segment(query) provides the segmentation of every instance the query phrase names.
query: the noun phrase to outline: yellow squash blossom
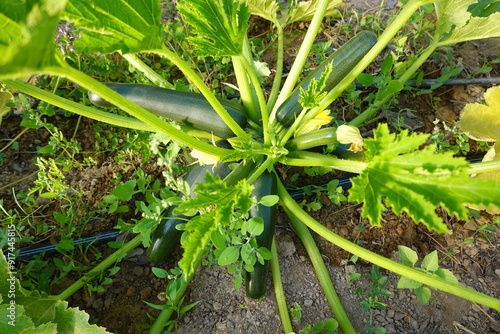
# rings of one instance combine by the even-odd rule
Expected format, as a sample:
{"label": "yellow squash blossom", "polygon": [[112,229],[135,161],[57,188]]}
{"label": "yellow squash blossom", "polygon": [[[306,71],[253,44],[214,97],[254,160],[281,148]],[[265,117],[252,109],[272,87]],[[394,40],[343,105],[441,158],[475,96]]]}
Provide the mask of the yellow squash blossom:
{"label": "yellow squash blossom", "polygon": [[338,142],[342,144],[351,144],[349,150],[353,152],[359,152],[363,150],[364,142],[359,130],[357,127],[349,125],[342,125],[337,128],[336,134]]}
{"label": "yellow squash blossom", "polygon": [[329,110],[323,110],[323,111],[319,113],[316,117],[306,123],[301,125],[296,131],[295,133],[295,137],[299,136],[300,135],[312,132],[317,130],[321,128],[321,126],[325,125],[330,123],[333,118],[332,116],[329,116],[330,112]]}

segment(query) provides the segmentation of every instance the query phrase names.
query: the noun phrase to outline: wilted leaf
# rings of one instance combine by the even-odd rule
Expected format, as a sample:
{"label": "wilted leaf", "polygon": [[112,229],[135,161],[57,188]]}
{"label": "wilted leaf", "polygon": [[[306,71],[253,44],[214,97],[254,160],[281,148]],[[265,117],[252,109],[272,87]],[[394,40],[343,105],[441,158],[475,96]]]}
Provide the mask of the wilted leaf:
{"label": "wilted leaf", "polygon": [[484,96],[487,105],[476,103],[470,103],[465,106],[457,125],[471,138],[478,141],[500,141],[500,86],[499,86],[488,89]]}

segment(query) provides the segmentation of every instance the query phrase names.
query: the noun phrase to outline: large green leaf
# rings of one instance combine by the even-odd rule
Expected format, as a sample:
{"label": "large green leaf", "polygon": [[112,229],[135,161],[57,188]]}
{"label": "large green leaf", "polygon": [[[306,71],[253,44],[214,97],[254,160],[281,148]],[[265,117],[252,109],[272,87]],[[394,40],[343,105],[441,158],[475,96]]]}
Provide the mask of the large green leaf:
{"label": "large green leaf", "polygon": [[248,21],[250,14],[247,6],[239,1],[229,0],[185,0],[178,3],[178,10],[183,17],[187,24],[191,26],[194,36],[189,37],[190,42],[196,47],[198,54],[203,56],[240,55],[248,27]]}
{"label": "large green leaf", "polygon": [[[94,334],[105,334],[109,333],[104,328],[89,324],[89,315],[83,311],[76,308],[68,308],[68,303],[65,301],[54,299],[47,296],[43,296],[36,291],[29,291],[21,287],[19,281],[13,275],[15,268],[11,262],[8,263],[1,249],[0,251],[0,329],[0,333],[5,334],[23,333],[27,334],[31,333],[42,334],[71,333]],[[11,311],[11,307],[15,307],[15,314],[14,321],[9,324]]]}
{"label": "large green leaf", "polygon": [[163,45],[163,28],[161,22],[161,8],[158,0],[119,0],[115,1],[101,0],[73,0],[68,3],[64,16],[68,20],[74,22],[76,27],[83,29],[82,36],[74,42],[74,48],[81,52],[91,52],[95,51],[106,53],[117,51],[124,53],[131,53],[154,49],[161,49]]}
{"label": "large green leaf", "polygon": [[194,266],[195,261],[202,253],[212,233],[218,225],[227,226],[231,223],[233,215],[236,209],[242,214],[246,214],[252,203],[250,197],[253,187],[244,179],[240,181],[234,186],[228,186],[219,176],[215,177],[207,173],[205,179],[205,183],[199,183],[194,190],[196,197],[189,199],[178,206],[175,213],[186,213],[196,211],[201,211],[210,210],[191,219],[186,225],[186,229],[189,233],[183,244],[184,251],[183,258],[179,261],[179,265],[184,271],[188,275],[192,274],[196,268]]}
{"label": "large green leaf", "polygon": [[364,202],[362,216],[369,219],[372,224],[379,225],[386,206],[391,208],[397,214],[404,212],[408,213],[416,223],[422,223],[432,230],[439,232],[447,232],[448,228],[435,211],[437,206],[441,206],[450,214],[455,215],[461,219],[467,219],[468,211],[465,205],[472,204],[500,207],[500,185],[493,180],[476,179],[468,176],[468,163],[465,159],[453,157],[452,153],[434,154],[435,148],[432,144],[419,150],[426,140],[428,135],[410,134],[406,130],[397,135],[390,133],[386,124],[381,124],[374,132],[374,138],[365,140],[366,155],[369,162],[367,168],[357,177],[352,180],[353,186],[350,192],[349,200]]}
{"label": "large green leaf", "polygon": [[[474,7],[470,8],[470,6],[476,4],[478,0],[443,0],[435,2],[436,13],[438,18],[436,26],[436,37],[439,39],[438,46],[453,44],[465,41],[491,37],[495,37],[500,36],[500,13],[493,10],[490,11],[490,15],[486,17],[478,16],[472,16],[469,10],[473,11]],[[490,3],[491,8],[497,6],[500,0],[495,0]]]}
{"label": "large green leaf", "polygon": [[31,1],[2,1],[0,4],[0,25],[1,29],[0,38],[0,79],[4,79],[29,75],[43,71],[43,69],[57,64],[56,53],[56,47],[54,43],[54,36],[60,16],[64,9],[66,4],[66,0],[35,0]]}

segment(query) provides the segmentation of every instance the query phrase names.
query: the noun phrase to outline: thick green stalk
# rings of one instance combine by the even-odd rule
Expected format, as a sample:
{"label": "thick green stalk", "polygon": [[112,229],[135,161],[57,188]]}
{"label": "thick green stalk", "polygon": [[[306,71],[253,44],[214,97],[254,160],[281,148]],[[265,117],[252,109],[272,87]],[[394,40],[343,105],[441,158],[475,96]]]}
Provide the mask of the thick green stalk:
{"label": "thick green stalk", "polygon": [[[169,308],[161,311],[155,322],[150,329],[149,334],[159,334],[163,333],[163,328],[164,330],[165,325],[171,317],[174,310],[173,308]],[[173,305],[178,305],[180,301],[184,296],[186,290],[194,276],[196,272],[196,270],[190,275],[184,275],[183,278],[182,284],[177,292],[175,300],[171,301]],[[202,252],[195,262],[195,267],[198,268],[206,254],[206,252]]]}
{"label": "thick green stalk", "polygon": [[[82,87],[88,90],[96,93],[107,101],[112,101],[115,106],[127,112],[141,121],[149,125],[151,130],[159,131],[165,133],[174,139],[194,149],[216,156],[222,157],[231,152],[231,150],[220,148],[187,135],[182,131],[177,129],[141,107],[135,104],[108,87],[94,79],[74,69],[68,65],[61,67],[49,68],[47,72],[57,75],[65,77]],[[213,99],[220,103],[212,94]],[[228,115],[233,122],[235,121]],[[223,107],[225,113],[227,113]]]}
{"label": "thick green stalk", "polygon": [[[436,48],[436,43],[431,43],[417,59],[403,74],[398,80],[401,84],[401,88],[405,85],[407,81],[411,79],[413,76],[423,64],[434,52]],[[377,100],[364,111],[351,121],[350,120],[349,124],[355,126],[359,126],[368,121],[375,115],[378,110],[394,96],[394,94],[384,94],[383,99]]]}
{"label": "thick green stalk", "polygon": [[268,168],[273,164],[273,159],[269,157],[267,157],[265,161],[261,164],[259,166],[247,179],[248,183],[252,183]]}
{"label": "thick green stalk", "polygon": [[241,100],[249,118],[254,122],[258,122],[259,116],[257,108],[257,101],[254,101],[254,97],[252,89],[246,69],[243,63],[244,61],[243,56],[232,56],[232,61],[236,79],[238,87],[240,94]]}
{"label": "thick green stalk", "polygon": [[277,31],[278,44],[277,45],[277,55],[275,71],[275,76],[273,80],[272,88],[269,97],[267,106],[268,110],[273,110],[279,93],[282,80],[283,71],[284,51],[284,42],[283,29],[280,24],[275,24]]}
{"label": "thick green stalk", "polygon": [[270,263],[271,267],[271,271],[275,293],[279,312],[282,324],[285,334],[293,333],[293,328],[291,323],[283,287],[280,270],[278,257],[275,240],[273,239],[271,250],[272,258]]}
{"label": "thick green stalk", "polygon": [[314,117],[323,110],[329,107],[330,104],[344,92],[347,88],[359,75],[363,70],[367,68],[380,53],[407,22],[418,8],[424,5],[434,2],[436,0],[409,0],[398,15],[394,17],[391,23],[378,38],[377,42],[364,57],[349,73],[344,79],[323,98],[318,107],[312,109],[304,118],[303,122],[306,122]]}
{"label": "thick green stalk", "polygon": [[149,50],[148,52],[159,54],[165,57],[177,66],[186,77],[200,92],[207,100],[218,114],[235,134],[236,136],[244,138],[250,137],[228,113],[210,89],[190,66],[179,57],[179,56],[165,47],[162,49]]}
{"label": "thick green stalk", "polygon": [[2,82],[12,88],[61,108],[89,118],[117,126],[139,130],[147,131],[151,131],[151,126],[135,118],[126,117],[102,111],[81,104],[61,97],[47,91],[41,89],[17,79],[5,80]]}
{"label": "thick green stalk", "polygon": [[280,180],[278,180],[278,194],[283,205],[291,211],[295,216],[312,230],[333,244],[361,258],[378,266],[391,271],[399,275],[404,276],[429,286],[460,297],[492,308],[500,312],[500,300],[464,287],[460,285],[448,282],[440,278],[396,262],[368,250],[348,240],[343,238],[331,231],[314,219],[298,205],[290,195]]}
{"label": "thick green stalk", "polygon": [[270,145],[268,128],[269,126],[269,115],[264,95],[259,81],[252,65],[246,58],[242,58],[242,64],[246,70],[250,79],[253,88],[253,92],[257,98],[258,106],[259,104],[260,116],[261,120],[258,120],[258,123],[261,123],[263,127],[264,140],[264,144]]}
{"label": "thick green stalk", "polygon": [[176,88],[175,87],[147,65],[135,54],[123,54],[122,57],[126,59],[130,64],[142,73],[152,82],[157,86],[172,89]]}
{"label": "thick green stalk", "polygon": [[320,2],[314,15],[297,55],[287,78],[283,86],[275,104],[272,112],[270,116],[270,122],[274,121],[277,108],[286,100],[293,90],[302,72],[303,67],[306,62],[311,48],[315,40],[319,30],[329,2],[329,0],[319,0]]}
{"label": "thick green stalk", "polygon": [[320,166],[331,167],[335,169],[359,174],[367,167],[367,163],[360,161],[348,160],[344,159],[340,159],[336,157],[313,152],[305,151],[295,151],[288,154],[288,155],[279,159],[279,162],[287,165],[296,166]]}
{"label": "thick green stalk", "polygon": [[292,225],[303,244],[308,254],[326,298],[338,322],[344,333],[356,333],[356,332],[345,311],[332,282],[330,275],[319,250],[309,230],[287,207],[284,207],[286,213],[290,220]]}
{"label": "thick green stalk", "polygon": [[500,171],[500,160],[497,160],[493,161],[483,162],[471,164],[468,173],[471,174],[475,174],[492,172],[496,172]]}
{"label": "thick green stalk", "polygon": [[140,245],[142,241],[142,235],[139,234],[116,251],[92,269],[81,278],[72,284],[58,295],[52,297],[59,300],[65,300],[67,299],[76,292],[83,287],[89,282],[102,273],[109,267],[119,261],[127,254],[134,249]]}

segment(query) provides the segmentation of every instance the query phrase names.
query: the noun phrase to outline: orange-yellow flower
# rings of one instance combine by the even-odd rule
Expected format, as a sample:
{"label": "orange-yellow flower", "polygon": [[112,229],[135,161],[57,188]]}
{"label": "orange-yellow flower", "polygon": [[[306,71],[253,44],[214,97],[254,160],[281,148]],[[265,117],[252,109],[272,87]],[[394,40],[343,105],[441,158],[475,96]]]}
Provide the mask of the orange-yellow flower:
{"label": "orange-yellow flower", "polygon": [[329,116],[330,112],[329,110],[323,110],[323,111],[319,113],[316,117],[306,123],[301,125],[296,131],[295,133],[295,137],[296,137],[303,134],[312,132],[317,130],[321,128],[321,126],[325,125],[330,123],[333,118],[332,116]]}
{"label": "orange-yellow flower", "polygon": [[363,150],[364,142],[359,130],[357,127],[349,125],[342,125],[337,128],[336,134],[338,142],[342,144],[351,144],[349,150],[354,152],[358,152]]}

